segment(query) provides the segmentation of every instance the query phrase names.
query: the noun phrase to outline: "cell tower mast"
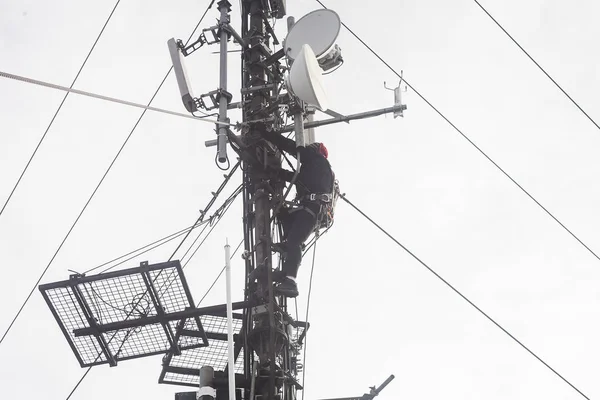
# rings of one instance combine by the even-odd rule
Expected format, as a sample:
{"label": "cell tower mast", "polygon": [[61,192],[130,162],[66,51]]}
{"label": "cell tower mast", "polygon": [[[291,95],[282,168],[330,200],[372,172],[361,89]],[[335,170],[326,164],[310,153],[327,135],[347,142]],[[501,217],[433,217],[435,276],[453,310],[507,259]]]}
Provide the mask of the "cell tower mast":
{"label": "cell tower mast", "polygon": [[[222,170],[229,169],[228,147],[235,151],[239,162],[230,172],[201,215],[198,224],[204,222],[205,214],[240,164],[243,170],[244,300],[232,303],[228,285],[228,303],[200,308],[194,302],[180,263],[176,260],[152,265],[144,262],[138,267],[96,275],[74,274],[68,280],[40,285],[40,290],[82,368],[109,363],[112,367],[127,359],[163,354],[162,371],[158,382],[195,387],[197,391],[176,393],[176,400],[232,400],[230,393],[235,393],[236,399],[257,400],[296,400],[298,391],[303,389],[298,377],[303,364],[299,357],[309,325],[305,322],[294,320],[287,311],[287,299],[277,294],[273,285],[275,270],[273,244],[274,236],[282,231],[277,215],[302,164],[298,158],[293,181],[287,188],[280,175],[282,153],[265,138],[265,133],[295,132],[296,147],[302,147],[314,141],[314,127],[402,111],[407,107],[397,98],[393,107],[344,116],[329,109],[321,80],[323,71],[335,71],[343,62],[340,49],[336,42],[341,26],[339,16],[331,10],[316,10],[298,20],[288,17],[288,31],[282,49],[276,51],[271,48],[281,44],[270,21],[286,17],[286,0],[241,0],[241,32],[237,32],[230,24],[231,2],[220,0],[216,3],[220,14],[217,25],[203,29],[195,42],[185,46],[180,40],[169,39],[168,46],[184,106],[190,112],[218,110],[216,125],[217,140],[206,142],[206,146],[217,146],[216,163]],[[195,98],[192,92],[183,60],[203,45],[218,44],[220,48],[220,76],[218,88]],[[230,42],[241,47],[242,84],[239,102],[234,103],[227,86],[228,46]],[[242,108],[242,122],[230,124],[228,110]],[[312,119],[316,109],[333,117],[322,120]],[[361,399],[371,400],[394,376],[380,387]],[[295,123],[285,125],[290,116]]]}

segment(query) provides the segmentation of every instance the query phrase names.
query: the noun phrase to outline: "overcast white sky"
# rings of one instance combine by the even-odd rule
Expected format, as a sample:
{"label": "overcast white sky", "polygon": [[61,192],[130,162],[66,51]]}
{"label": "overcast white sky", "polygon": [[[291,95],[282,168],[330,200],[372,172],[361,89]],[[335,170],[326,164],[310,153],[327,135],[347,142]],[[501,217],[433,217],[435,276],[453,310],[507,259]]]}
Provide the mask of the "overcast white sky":
{"label": "overcast white sky", "polygon": [[[380,118],[320,128],[316,134],[327,146],[343,191],[363,210],[592,399],[600,397],[599,360],[600,263],[411,91],[407,92],[405,119]],[[577,399],[581,397],[344,203],[339,202],[334,229],[319,241],[312,298],[305,395],[306,400],[360,395],[393,373],[397,378],[381,395],[380,399]],[[599,130],[587,120],[483,13],[472,0],[381,1],[330,0],[325,3],[396,69],[403,69],[407,80],[593,250],[600,253]],[[83,271],[191,224],[223,178],[214,165],[214,148],[206,149],[203,141],[214,138],[213,126],[181,118],[148,112],[42,282],[66,279],[70,269]],[[140,114],[139,110],[71,94],[0,221],[0,258],[4,275],[0,282],[0,333],[5,330]],[[75,87],[146,104],[171,64],[165,42],[172,36],[186,40],[209,0],[122,0]],[[487,0],[482,3],[598,122],[600,101],[598,1]],[[113,6],[115,1],[4,1],[0,1],[0,70],[69,86]],[[37,290],[0,348],[0,384],[3,398],[64,399],[83,373],[43,300]],[[4,202],[64,95],[60,92],[0,78],[0,202]],[[344,30],[338,39],[346,61],[341,70],[325,78],[332,108],[344,114],[392,105],[393,95],[383,89],[383,81],[394,82],[397,78]],[[173,399],[173,393],[191,389],[157,384],[161,356],[93,369],[72,399]],[[241,237],[241,204],[237,202],[185,271],[197,301],[222,267],[224,238],[237,245]],[[189,58],[188,67],[196,94],[213,90],[218,83],[218,48],[203,48]],[[169,77],[153,105],[183,112],[174,76]],[[289,14],[298,17],[320,6],[312,0],[288,0]],[[231,54],[230,89],[239,100],[239,53]],[[173,250],[174,243],[128,263],[165,261]],[[310,262],[306,261],[300,271],[300,311],[305,308]],[[242,261],[235,257],[236,299],[242,298]],[[225,302],[223,281],[204,304]],[[215,8],[203,24],[207,27],[219,15]],[[239,25],[238,2],[234,1],[233,22]],[[280,38],[286,33],[284,20],[277,25]]]}

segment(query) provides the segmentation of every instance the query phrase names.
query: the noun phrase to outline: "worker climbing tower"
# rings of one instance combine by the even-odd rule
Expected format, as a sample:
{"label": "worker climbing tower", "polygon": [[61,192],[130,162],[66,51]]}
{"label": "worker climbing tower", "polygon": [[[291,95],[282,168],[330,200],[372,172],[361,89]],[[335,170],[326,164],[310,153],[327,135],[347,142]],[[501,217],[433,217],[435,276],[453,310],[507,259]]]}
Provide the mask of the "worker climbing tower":
{"label": "worker climbing tower", "polygon": [[[217,24],[203,29],[194,42],[186,43],[174,38],[167,42],[183,105],[189,113],[219,112],[215,130],[217,139],[205,142],[207,146],[216,146],[216,164],[222,170],[230,170],[225,182],[202,213],[196,225],[205,222],[206,212],[237,168],[242,168],[243,222],[244,297],[242,301],[231,302],[228,288],[228,303],[204,307],[195,303],[179,261],[173,260],[158,264],[143,263],[138,267],[96,275],[74,274],[67,280],[43,285],[39,288],[82,368],[102,364],[114,366],[127,359],[163,354],[159,383],[196,387],[195,391],[176,393],[177,400],[204,399],[296,400],[298,391],[303,390],[299,375],[302,369],[301,349],[310,324],[295,319],[290,315],[286,297],[279,295],[273,286],[282,256],[272,242],[283,234],[277,212],[284,206],[295,206],[288,196],[303,161],[298,157],[291,182],[287,187],[280,174],[283,155],[264,135],[294,133],[297,147],[305,147],[315,140],[313,127],[403,111],[407,107],[398,101],[392,107],[346,116],[330,110],[322,76],[324,71],[333,72],[343,64],[341,48],[336,44],[342,21],[334,11],[323,9],[313,11],[298,20],[288,16],[285,40],[278,39],[272,21],[286,17],[286,0],[240,0],[242,28],[237,30],[230,24],[232,5],[228,0],[219,0],[216,5],[220,15]],[[220,80],[215,89],[195,98],[184,59],[203,46],[219,44]],[[242,87],[237,94],[228,90],[228,56],[231,45],[241,52]],[[242,121],[233,124],[227,114],[232,109],[242,109]],[[315,111],[326,113],[332,118],[314,120]],[[362,399],[370,399],[380,392],[374,389]],[[232,167],[230,161],[231,149],[238,162]],[[231,258],[226,245],[226,265]],[[214,215],[223,215],[221,207]],[[316,232],[311,241],[319,238]]]}

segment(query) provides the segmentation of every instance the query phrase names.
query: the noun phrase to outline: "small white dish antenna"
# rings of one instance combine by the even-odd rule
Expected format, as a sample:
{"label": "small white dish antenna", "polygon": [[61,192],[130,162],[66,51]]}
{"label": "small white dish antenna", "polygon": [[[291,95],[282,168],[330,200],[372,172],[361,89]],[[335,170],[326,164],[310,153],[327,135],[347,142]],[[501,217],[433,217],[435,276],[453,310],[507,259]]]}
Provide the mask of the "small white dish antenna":
{"label": "small white dish antenna", "polygon": [[291,28],[284,42],[283,47],[288,58],[292,63],[296,60],[301,51],[303,45],[308,44],[314,52],[317,60],[325,59],[329,58],[331,52],[339,52],[339,48],[335,44],[341,29],[341,20],[337,13],[331,10],[325,9],[320,9],[311,12],[298,20]]}
{"label": "small white dish antenna", "polygon": [[309,105],[314,106],[325,112],[329,107],[322,80],[322,70],[311,47],[307,43],[301,47],[286,79],[286,85],[290,93],[297,97]]}

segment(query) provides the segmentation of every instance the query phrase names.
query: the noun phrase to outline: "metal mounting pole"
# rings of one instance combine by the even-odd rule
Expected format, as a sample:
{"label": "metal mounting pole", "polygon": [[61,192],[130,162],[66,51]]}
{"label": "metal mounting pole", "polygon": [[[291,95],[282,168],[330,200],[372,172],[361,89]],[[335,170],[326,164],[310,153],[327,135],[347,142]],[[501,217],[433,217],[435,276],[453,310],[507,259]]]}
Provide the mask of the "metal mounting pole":
{"label": "metal mounting pole", "polygon": [[[228,32],[225,28],[229,23],[229,13],[231,9],[231,4],[226,0],[221,0],[218,4],[218,8],[221,14],[219,22],[220,32],[220,84],[218,93],[219,105],[219,113],[218,122],[230,123],[227,116],[228,104],[232,99],[227,91],[227,61],[228,55],[227,51],[228,45]],[[223,163],[227,162],[227,125],[219,124],[217,128],[218,135],[217,140],[217,148],[218,162]]]}
{"label": "metal mounting pole", "polygon": [[213,367],[209,366],[204,366],[200,368],[200,385],[197,398],[200,400],[214,400],[216,397],[216,392],[213,381],[214,379],[214,371]]}
{"label": "metal mounting pole", "polygon": [[[337,117],[312,122],[304,123],[304,129],[314,128],[315,127],[333,124],[341,122],[346,122],[354,120],[364,119],[395,112],[406,109],[406,105],[399,105],[390,107],[364,112],[355,114],[345,115],[341,115]],[[290,132],[296,129],[295,125],[290,124],[277,132],[281,133]]]}
{"label": "metal mounting pole", "polygon": [[295,133],[296,147],[305,147],[306,144],[305,137],[304,127],[303,114],[302,112],[298,112],[294,114],[294,129]]}
{"label": "metal mounting pole", "polygon": [[[388,113],[394,113],[406,109],[407,105],[399,105],[395,106],[353,114],[347,115],[341,115],[338,117],[315,121],[310,122],[310,117],[309,122],[305,122],[303,126],[305,131],[308,132],[306,143],[307,144],[314,142],[314,134],[311,142],[310,131],[316,127],[334,124],[342,122],[349,122],[355,120],[364,119],[374,117]],[[297,125],[298,118],[293,124],[289,124],[276,132],[281,133],[285,133],[294,131],[297,129]],[[217,144],[215,140],[205,141],[205,146],[210,147]]]}
{"label": "metal mounting pole", "polygon": [[231,293],[231,275],[230,246],[227,241],[225,248],[226,276],[226,295],[227,309],[228,353],[228,376],[229,396],[229,400],[235,400],[235,360],[234,353],[233,330],[233,311]]}
{"label": "metal mounting pole", "polygon": [[[307,145],[316,142],[315,128],[308,127],[310,128],[306,128],[306,143]],[[312,122],[314,122],[314,117],[316,109],[315,107],[309,106],[308,109],[309,107],[307,118],[307,122],[309,125],[309,127]]]}

